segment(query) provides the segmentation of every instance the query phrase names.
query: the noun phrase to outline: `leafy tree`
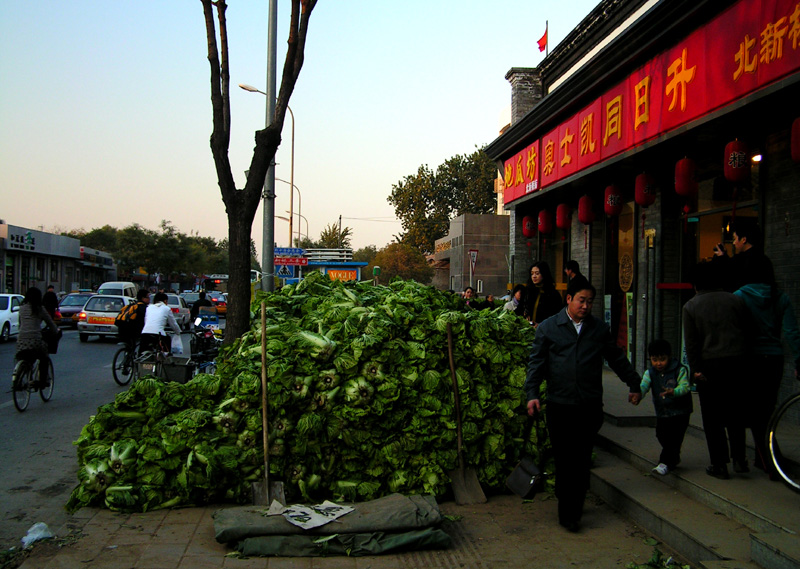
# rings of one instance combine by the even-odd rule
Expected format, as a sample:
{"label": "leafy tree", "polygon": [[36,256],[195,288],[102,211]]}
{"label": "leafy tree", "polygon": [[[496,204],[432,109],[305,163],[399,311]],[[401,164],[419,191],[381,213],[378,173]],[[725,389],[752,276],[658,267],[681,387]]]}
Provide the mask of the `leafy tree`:
{"label": "leafy tree", "polygon": [[404,232],[398,239],[416,248],[423,253],[432,253],[436,239],[446,236],[449,228],[449,221],[454,217],[465,213],[484,214],[493,212],[495,206],[494,181],[497,175],[496,165],[481,148],[469,155],[457,155],[447,160],[437,168],[435,173],[426,165],[420,166],[415,175],[407,176],[394,185],[388,200],[395,208],[395,213],[401,221]]}
{"label": "leafy tree", "polygon": [[313,249],[322,248],[319,242],[314,241],[307,237],[303,237],[295,240],[295,246],[299,248],[306,249]]}
{"label": "leafy tree", "polygon": [[319,244],[321,248],[339,249],[346,248],[350,248],[351,244],[352,230],[350,227],[343,227],[340,232],[338,223],[332,223],[325,227],[320,234]]}
{"label": "leafy tree", "polygon": [[353,254],[353,261],[360,262],[366,262],[371,263],[374,259],[377,254],[377,249],[375,245],[370,245],[357,250]]}
{"label": "leafy tree", "polygon": [[[211,79],[211,99],[213,111],[213,129],[210,144],[216,168],[218,182],[228,218],[229,280],[230,309],[227,315],[225,342],[231,343],[249,329],[250,269],[250,244],[253,219],[261,200],[263,184],[280,143],[287,107],[303,64],[309,19],[317,0],[292,0],[287,51],[275,110],[269,126],[255,133],[256,144],[244,189],[236,189],[229,158],[231,114],[230,103],[230,77],[225,0],[201,0],[204,12]],[[219,28],[219,47],[214,12],[215,7]]]}
{"label": "leafy tree", "polygon": [[158,235],[155,231],[144,228],[137,223],[135,223],[117,232],[117,250],[113,253],[120,274],[130,275],[140,267],[144,268],[148,275],[158,272],[157,247]]}
{"label": "leafy tree", "polygon": [[382,269],[379,279],[381,283],[386,283],[396,276],[409,280],[413,280],[425,284],[429,283],[433,277],[434,271],[420,251],[406,243],[392,243],[377,252],[372,264],[365,268],[370,271],[364,274],[372,276],[372,266],[377,265]]}
{"label": "leafy tree", "polygon": [[81,230],[72,230],[64,234],[67,236],[72,237],[80,240],[81,245],[113,254],[117,249],[117,229],[108,225],[102,227],[93,229],[88,232]]}

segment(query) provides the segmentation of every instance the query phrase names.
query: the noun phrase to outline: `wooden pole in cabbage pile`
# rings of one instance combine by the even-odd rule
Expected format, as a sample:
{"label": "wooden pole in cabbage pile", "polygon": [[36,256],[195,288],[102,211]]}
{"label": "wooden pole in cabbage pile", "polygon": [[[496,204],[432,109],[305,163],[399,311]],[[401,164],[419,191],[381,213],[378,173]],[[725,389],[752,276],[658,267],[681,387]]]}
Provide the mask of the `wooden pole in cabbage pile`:
{"label": "wooden pole in cabbage pile", "polygon": [[276,500],[285,505],[285,496],[283,484],[279,482],[269,482],[269,448],[268,415],[267,378],[266,351],[266,305],[262,301],[261,306],[261,389],[262,395],[261,399],[262,415],[262,433],[264,452],[264,482],[253,482],[252,486],[253,500],[254,505],[269,505],[271,500]]}

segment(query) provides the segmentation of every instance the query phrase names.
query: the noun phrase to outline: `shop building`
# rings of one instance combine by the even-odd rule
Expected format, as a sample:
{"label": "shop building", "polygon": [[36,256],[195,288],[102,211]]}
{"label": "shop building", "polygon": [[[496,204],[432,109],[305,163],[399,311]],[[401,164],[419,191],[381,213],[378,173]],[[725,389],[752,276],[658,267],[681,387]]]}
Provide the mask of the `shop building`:
{"label": "shop building", "polygon": [[57,291],[68,291],[73,289],[81,270],[80,242],[76,239],[12,225],[0,221],[0,254],[2,258],[0,288],[4,293],[24,294],[28,287],[35,286],[44,291],[49,284],[53,284]]}
{"label": "shop building", "polygon": [[[687,281],[691,266],[712,256],[715,243],[722,242],[732,255],[732,224],[744,217],[756,218],[765,234],[765,251],[774,263],[778,283],[800,310],[800,81],[800,4],[795,0],[743,0],[727,3],[699,0],[603,0],[537,68],[512,68],[507,75],[512,91],[512,124],[486,149],[502,170],[505,208],[511,213],[509,246],[512,282],[525,282],[528,264],[546,259],[564,288],[563,261],[574,258],[598,291],[593,312],[610,323],[620,345],[626,348],[637,369],[645,369],[647,342],[664,336],[675,347],[681,346],[681,308],[694,293]],[[791,368],[788,364],[783,391],[789,391]]]}
{"label": "shop building", "polygon": [[[451,220],[447,237],[435,241],[433,259],[435,267],[442,267],[437,272],[435,286],[461,292],[468,286],[472,286],[479,295],[489,295],[502,296],[507,292],[509,268],[508,259],[509,217],[504,215],[463,214]],[[446,270],[448,274],[449,282],[442,284],[443,277],[437,274]]]}

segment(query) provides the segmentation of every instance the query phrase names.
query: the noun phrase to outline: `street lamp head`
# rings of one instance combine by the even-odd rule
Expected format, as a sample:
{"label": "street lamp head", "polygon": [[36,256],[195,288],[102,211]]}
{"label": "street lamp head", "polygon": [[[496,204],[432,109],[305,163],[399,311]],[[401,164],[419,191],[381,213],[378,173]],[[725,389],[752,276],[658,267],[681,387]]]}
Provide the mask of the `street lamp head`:
{"label": "street lamp head", "polygon": [[253,92],[265,94],[260,90],[258,89],[257,88],[247,84],[239,84],[239,87],[249,92]]}

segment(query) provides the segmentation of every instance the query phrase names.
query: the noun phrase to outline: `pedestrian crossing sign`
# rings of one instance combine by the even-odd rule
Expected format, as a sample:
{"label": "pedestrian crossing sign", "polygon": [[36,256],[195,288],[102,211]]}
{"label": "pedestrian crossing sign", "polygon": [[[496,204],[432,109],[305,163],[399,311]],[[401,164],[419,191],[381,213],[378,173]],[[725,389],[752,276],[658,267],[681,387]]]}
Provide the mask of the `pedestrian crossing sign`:
{"label": "pedestrian crossing sign", "polygon": [[288,265],[283,265],[276,267],[276,275],[281,278],[294,278],[294,266]]}

